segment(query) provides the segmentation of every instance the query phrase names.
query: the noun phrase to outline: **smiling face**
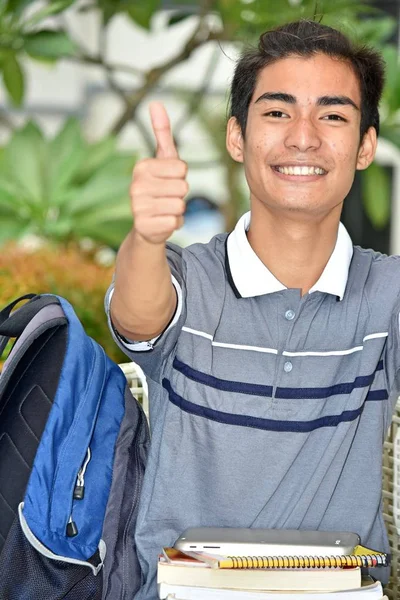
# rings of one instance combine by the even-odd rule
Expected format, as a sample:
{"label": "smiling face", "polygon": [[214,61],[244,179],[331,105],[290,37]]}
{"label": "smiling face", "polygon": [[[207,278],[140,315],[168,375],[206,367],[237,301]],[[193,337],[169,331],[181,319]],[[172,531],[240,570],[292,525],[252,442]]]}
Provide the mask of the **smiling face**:
{"label": "smiling face", "polygon": [[243,163],[250,191],[253,214],[263,207],[271,211],[294,211],[307,217],[322,216],[334,211],[339,215],[343,201],[351,187],[356,169],[365,169],[373,161],[376,145],[375,129],[370,128],[360,144],[361,95],[359,83],[353,69],[346,63],[320,53],[310,58],[292,57],[282,59],[264,68],[259,74],[254,93],[249,106],[245,137],[242,137],[240,127],[235,118],[229,120],[227,132],[227,147],[233,159]]}

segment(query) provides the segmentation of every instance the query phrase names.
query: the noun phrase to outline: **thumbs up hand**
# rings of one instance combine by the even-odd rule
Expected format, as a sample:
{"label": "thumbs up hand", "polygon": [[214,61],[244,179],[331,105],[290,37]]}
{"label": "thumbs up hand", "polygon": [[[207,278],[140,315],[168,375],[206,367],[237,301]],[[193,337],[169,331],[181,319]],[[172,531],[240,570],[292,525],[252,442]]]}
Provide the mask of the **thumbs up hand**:
{"label": "thumbs up hand", "polygon": [[188,192],[188,185],[186,180],[187,166],[179,157],[172,135],[169,118],[164,106],[158,102],[153,102],[150,106],[150,112],[153,130],[157,146],[156,157],[139,161],[135,166],[130,191],[132,209],[134,220],[134,231],[147,241],[154,244],[164,244],[171,234],[182,226],[185,207],[184,198]]}

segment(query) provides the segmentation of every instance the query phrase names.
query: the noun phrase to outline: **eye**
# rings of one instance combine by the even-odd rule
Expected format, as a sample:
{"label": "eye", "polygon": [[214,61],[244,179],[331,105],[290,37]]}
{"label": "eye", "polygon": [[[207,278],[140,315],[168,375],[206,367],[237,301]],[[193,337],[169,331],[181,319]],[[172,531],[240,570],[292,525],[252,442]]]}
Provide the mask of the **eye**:
{"label": "eye", "polygon": [[273,110],[264,114],[264,116],[269,116],[271,117],[280,119],[281,118],[288,118],[288,115],[282,111],[277,110]]}
{"label": "eye", "polygon": [[323,117],[323,120],[338,121],[347,122],[347,119],[339,115],[335,114],[331,114]]}

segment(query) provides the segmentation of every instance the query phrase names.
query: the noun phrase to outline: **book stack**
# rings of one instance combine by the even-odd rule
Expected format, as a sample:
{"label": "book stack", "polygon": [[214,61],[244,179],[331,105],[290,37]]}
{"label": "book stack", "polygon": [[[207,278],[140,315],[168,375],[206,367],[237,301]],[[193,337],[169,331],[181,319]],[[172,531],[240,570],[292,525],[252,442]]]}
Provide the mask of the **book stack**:
{"label": "book stack", "polygon": [[[165,547],[159,557],[157,577],[159,598],[163,600],[285,600],[285,596],[291,600],[304,600],[309,596],[310,600],[345,600],[349,598],[356,600],[384,600],[381,582],[375,582],[370,578],[362,580],[360,566],[337,566],[337,557],[308,557],[314,566],[304,557],[227,557],[201,552],[182,552],[174,548]],[[357,560],[349,558],[348,563],[356,564]]]}

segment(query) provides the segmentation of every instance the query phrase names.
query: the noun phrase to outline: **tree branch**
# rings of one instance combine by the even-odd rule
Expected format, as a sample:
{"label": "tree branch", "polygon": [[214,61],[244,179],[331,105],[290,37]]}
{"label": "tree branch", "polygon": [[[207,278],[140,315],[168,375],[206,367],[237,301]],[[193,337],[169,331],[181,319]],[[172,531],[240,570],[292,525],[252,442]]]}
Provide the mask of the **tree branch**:
{"label": "tree branch", "polygon": [[104,25],[99,28],[98,36],[99,58],[98,56],[99,64],[105,69],[105,73],[109,87],[113,91],[123,100],[124,104],[126,104],[126,95],[124,89],[119,86],[116,81],[114,77],[114,70],[111,66],[106,64],[105,56],[107,52],[107,30]]}
{"label": "tree branch", "polygon": [[72,62],[90,65],[99,66],[106,70],[106,72],[113,72],[117,71],[129,73],[130,75],[143,76],[143,72],[140,70],[128,65],[117,63],[109,63],[106,61],[104,48],[101,41],[106,38],[106,27],[103,21],[99,29],[99,41],[98,45],[99,51],[97,55],[92,55],[84,45],[79,41],[75,37],[70,29],[68,22],[65,17],[64,13],[59,16],[59,21],[62,23],[64,31],[68,33],[68,37],[72,40],[77,50],[77,56],[68,56],[64,58]]}
{"label": "tree branch", "polygon": [[[110,88],[118,95],[126,106],[126,91],[118,85],[114,77],[113,69],[109,69],[106,73],[106,77]],[[136,115],[135,123],[139,131],[140,132],[151,156],[154,152],[154,144],[151,136],[144,125]],[[99,29],[99,38],[98,45],[100,50],[100,54],[99,58],[103,66],[105,62],[104,57],[107,51],[107,31],[105,27]]]}
{"label": "tree branch", "polygon": [[144,74],[144,83],[141,88],[132,92],[126,96],[126,108],[122,115],[119,117],[112,128],[112,134],[118,134],[128,122],[134,118],[137,109],[142,101],[157,84],[163,76],[174,67],[187,60],[195,50],[205,43],[213,39],[219,39],[215,34],[208,29],[205,30],[205,17],[209,12],[213,4],[213,0],[204,0],[201,10],[198,24],[190,38],[189,38],[179,54],[171,59],[163,65],[152,69]]}
{"label": "tree branch", "polygon": [[179,137],[183,129],[190,120],[191,118],[199,108],[199,106],[207,93],[211,83],[212,78],[218,64],[219,50],[215,49],[207,66],[203,78],[202,77],[203,83],[198,90],[194,90],[188,103],[185,112],[183,113],[174,127],[174,134],[179,147]]}
{"label": "tree branch", "polygon": [[155,156],[155,146],[153,138],[146,126],[139,118],[136,113],[133,119],[136,126],[140,132],[145,143],[150,156]]}
{"label": "tree branch", "polygon": [[67,60],[78,63],[91,65],[95,66],[99,66],[103,68],[108,72],[113,72],[118,71],[127,73],[133,75],[142,77],[144,74],[144,72],[136,68],[129,65],[122,64],[116,63],[109,63],[100,56],[93,56],[81,51],[77,56],[70,56],[66,57],[66,61]]}

